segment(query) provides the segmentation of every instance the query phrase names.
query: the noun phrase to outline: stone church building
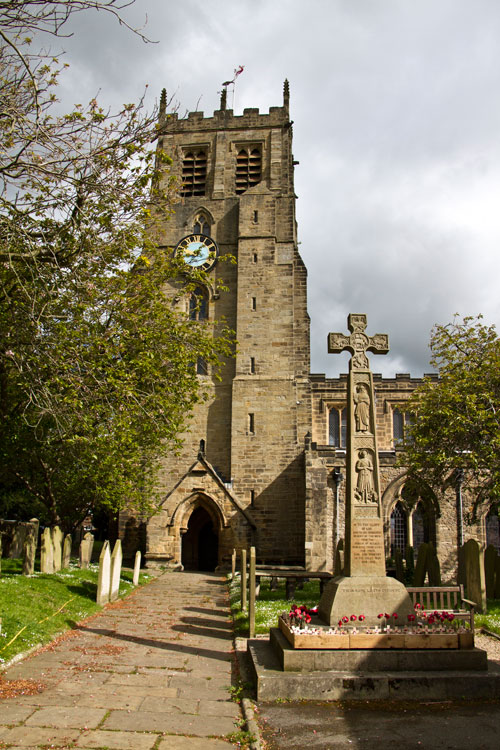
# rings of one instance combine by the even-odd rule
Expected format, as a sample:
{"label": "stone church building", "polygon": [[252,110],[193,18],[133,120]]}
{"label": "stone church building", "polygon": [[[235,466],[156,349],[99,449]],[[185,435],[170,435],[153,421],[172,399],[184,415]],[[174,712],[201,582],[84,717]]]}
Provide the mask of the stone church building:
{"label": "stone church building", "polygon": [[[163,463],[161,475],[161,512],[144,523],[123,514],[119,526],[126,549],[136,548],[142,533],[146,564],[207,570],[228,566],[232,550],[255,545],[258,563],[303,566],[311,570],[333,570],[337,543],[343,536],[344,510],[347,376],[332,378],[310,373],[309,317],[307,310],[307,271],[298,250],[295,211],[294,168],[288,85],[285,81],[282,106],[271,107],[266,115],[251,107],[238,116],[225,107],[225,96],[211,118],[192,111],[185,120],[173,114],[163,118],[159,144],[173,159],[171,172],[179,177],[182,198],[164,229],[161,245],[174,249],[182,239],[186,261],[200,266],[206,257],[211,287],[197,289],[192,298],[175,297],[175,303],[188,314],[212,323],[223,318],[237,334],[237,356],[226,361],[218,381],[201,360],[195,365],[210,398],[196,406],[181,454]],[[404,403],[420,380],[398,373],[393,379],[374,375],[387,556],[411,543],[415,550],[424,540],[435,543],[445,579],[455,573],[457,544],[471,536],[500,545],[498,518],[485,506],[469,526],[456,483],[440,498],[426,488],[407,487],[404,471],[395,464],[405,428]],[[214,263],[214,253],[207,254],[208,239],[215,243],[221,258]],[[228,291],[217,293],[217,280],[222,279]],[[198,242],[197,251],[189,258],[191,243]],[[235,264],[222,259],[227,253],[235,257]]]}

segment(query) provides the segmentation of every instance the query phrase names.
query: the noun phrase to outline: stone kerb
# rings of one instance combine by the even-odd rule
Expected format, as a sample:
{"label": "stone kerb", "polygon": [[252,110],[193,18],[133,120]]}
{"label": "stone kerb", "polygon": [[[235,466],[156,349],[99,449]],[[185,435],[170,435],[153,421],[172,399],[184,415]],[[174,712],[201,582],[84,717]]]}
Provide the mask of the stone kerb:
{"label": "stone kerb", "polygon": [[469,539],[462,547],[463,553],[463,563],[465,579],[466,596],[470,600],[475,602],[477,611],[482,612],[486,612],[486,592],[484,562],[484,553],[477,541],[473,539]]}
{"label": "stone kerb", "polygon": [[140,569],[141,565],[141,552],[138,550],[136,553],[135,557],[133,575],[133,586],[137,586],[139,582]]}
{"label": "stone kerb", "polygon": [[120,577],[122,562],[122,553],[121,540],[117,539],[114,546],[111,558],[111,578],[110,601],[113,602],[118,598],[119,594]]}
{"label": "stone kerb", "polygon": [[70,563],[72,543],[72,538],[70,534],[67,534],[64,539],[63,549],[62,556],[62,568],[68,568]]}
{"label": "stone kerb", "polygon": [[54,559],[52,538],[51,529],[47,527],[43,530],[41,538],[40,561],[40,569],[42,573],[52,574],[54,571]]}
{"label": "stone kerb", "polygon": [[53,567],[55,573],[61,570],[62,564],[62,553],[63,533],[60,528],[57,524],[56,526],[51,529],[52,540],[53,550]]}
{"label": "stone kerb", "polygon": [[110,601],[111,581],[111,558],[109,541],[107,539],[103,545],[99,560],[99,569],[96,602],[101,605],[105,604]]}

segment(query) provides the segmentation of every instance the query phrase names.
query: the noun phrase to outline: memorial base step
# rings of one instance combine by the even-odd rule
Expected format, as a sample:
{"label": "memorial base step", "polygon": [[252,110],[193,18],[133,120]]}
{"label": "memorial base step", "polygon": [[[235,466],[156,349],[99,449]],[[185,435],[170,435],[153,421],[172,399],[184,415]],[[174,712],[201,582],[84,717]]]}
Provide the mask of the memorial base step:
{"label": "memorial base step", "polygon": [[[274,647],[270,640],[249,640],[247,648],[251,673],[255,682],[257,701],[271,701],[279,699],[300,700],[460,700],[472,695],[477,700],[500,699],[500,667],[487,661],[485,652],[478,649],[445,652],[441,668],[436,668],[438,651],[411,652],[408,658],[412,660],[421,656],[421,662],[410,662],[416,669],[404,669],[402,660],[397,661],[398,651],[370,652],[370,660],[375,654],[375,660],[342,665],[337,660],[335,668],[318,668],[321,651],[293,651],[277,628],[272,630],[275,637]],[[284,669],[278,655],[276,641],[280,638],[285,642],[283,652],[285,662],[291,652],[309,660],[309,665],[304,660],[299,669]],[[379,655],[393,661],[385,666],[376,661]],[[464,654],[469,656],[469,661],[449,662],[451,656],[463,659]],[[351,650],[348,658],[353,659],[356,654]],[[339,650],[333,654],[338,658]]]}

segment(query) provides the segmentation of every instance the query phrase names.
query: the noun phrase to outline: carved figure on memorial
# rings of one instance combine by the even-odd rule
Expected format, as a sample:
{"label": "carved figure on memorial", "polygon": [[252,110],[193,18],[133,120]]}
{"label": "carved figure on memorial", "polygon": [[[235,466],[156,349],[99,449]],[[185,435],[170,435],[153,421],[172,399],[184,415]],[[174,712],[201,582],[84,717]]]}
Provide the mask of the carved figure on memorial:
{"label": "carved figure on memorial", "polygon": [[368,503],[376,502],[376,497],[373,484],[373,464],[369,455],[364,450],[360,450],[358,455],[358,459],[356,463],[355,468],[357,475],[356,498],[365,504]]}
{"label": "carved figure on memorial", "polygon": [[363,352],[359,352],[354,355],[351,361],[353,369],[368,369],[369,363],[367,356]]}
{"label": "carved figure on memorial", "polygon": [[354,395],[356,432],[368,432],[370,427],[369,423],[370,421],[370,397],[367,389],[364,384],[358,384]]}

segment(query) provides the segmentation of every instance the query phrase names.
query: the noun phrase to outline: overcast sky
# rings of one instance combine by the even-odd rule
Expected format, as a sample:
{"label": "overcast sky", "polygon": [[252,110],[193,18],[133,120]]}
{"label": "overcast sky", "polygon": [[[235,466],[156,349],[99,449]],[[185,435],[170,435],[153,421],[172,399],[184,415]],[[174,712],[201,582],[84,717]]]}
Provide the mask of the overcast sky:
{"label": "overcast sky", "polygon": [[327,331],[345,331],[348,312],[368,313],[368,333],[389,333],[391,351],[386,357],[371,357],[373,370],[388,376],[407,371],[418,377],[429,370],[429,333],[434,323],[448,323],[455,315],[484,314],[486,323],[500,323],[500,2],[496,0],[146,0],[138,0],[123,16],[134,25],[145,25],[145,33],[158,44],[145,44],[102,13],[81,14],[73,24],[75,36],[63,42],[71,68],[62,78],[61,98],[69,103],[86,102],[98,92],[101,103],[117,104],[137,100],[147,85],[147,100],[152,107],[163,86],[179,103],[181,113],[199,108],[209,117],[219,105],[221,85],[240,64],[246,66],[235,87],[234,111],[240,115],[245,107],[259,107],[262,112],[282,103],[283,79],[290,81],[295,167],[300,252],[309,270],[309,309],[311,317],[312,371],[334,376],[346,370],[346,356],[326,354]]}

